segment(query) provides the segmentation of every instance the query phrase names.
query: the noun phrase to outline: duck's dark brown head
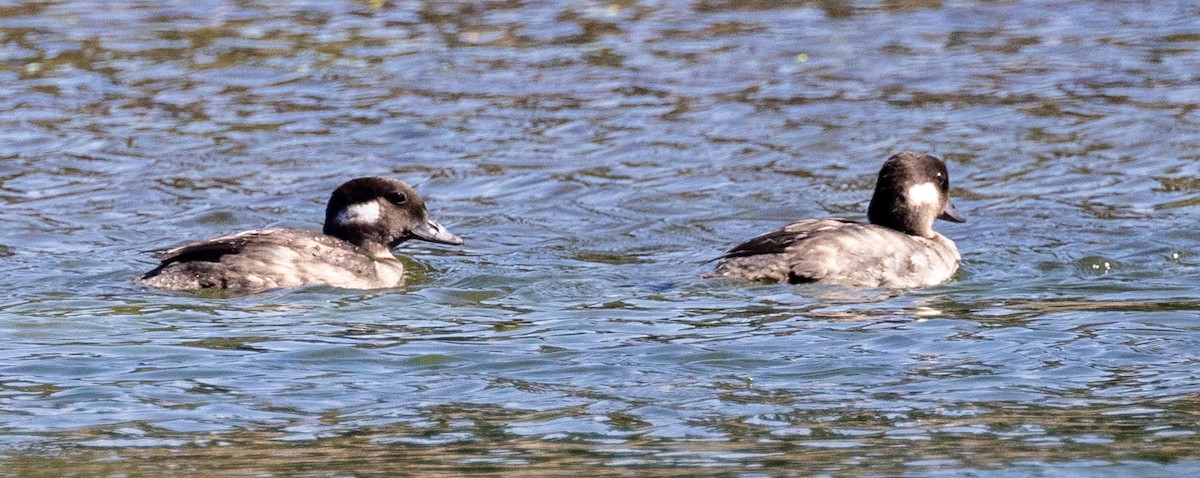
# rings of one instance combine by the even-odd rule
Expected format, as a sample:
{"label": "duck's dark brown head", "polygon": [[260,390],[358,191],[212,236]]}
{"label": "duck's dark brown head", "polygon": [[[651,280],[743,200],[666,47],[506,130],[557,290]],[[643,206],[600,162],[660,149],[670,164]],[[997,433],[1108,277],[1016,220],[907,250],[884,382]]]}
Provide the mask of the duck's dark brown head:
{"label": "duck's dark brown head", "polygon": [[383,253],[409,239],[416,239],[459,246],[464,241],[430,218],[423,200],[412,188],[400,181],[382,177],[365,177],[351,180],[338,187],[332,194],[327,206],[323,232],[351,243],[377,254]]}
{"label": "duck's dark brown head", "polygon": [[909,234],[928,238],[934,235],[932,224],[937,218],[959,223],[966,221],[949,200],[949,180],[947,168],[942,160],[928,154],[905,151],[890,157],[882,167],[877,180],[874,194],[868,209],[868,217],[871,223]]}

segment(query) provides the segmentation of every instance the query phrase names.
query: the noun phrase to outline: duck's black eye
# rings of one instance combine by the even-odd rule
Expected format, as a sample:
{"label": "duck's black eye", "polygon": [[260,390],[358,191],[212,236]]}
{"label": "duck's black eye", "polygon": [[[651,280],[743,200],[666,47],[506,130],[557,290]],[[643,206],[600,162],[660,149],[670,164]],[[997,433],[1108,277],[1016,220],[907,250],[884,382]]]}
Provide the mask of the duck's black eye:
{"label": "duck's black eye", "polygon": [[402,205],[408,200],[405,194],[401,192],[391,192],[384,197],[390,202],[397,205]]}

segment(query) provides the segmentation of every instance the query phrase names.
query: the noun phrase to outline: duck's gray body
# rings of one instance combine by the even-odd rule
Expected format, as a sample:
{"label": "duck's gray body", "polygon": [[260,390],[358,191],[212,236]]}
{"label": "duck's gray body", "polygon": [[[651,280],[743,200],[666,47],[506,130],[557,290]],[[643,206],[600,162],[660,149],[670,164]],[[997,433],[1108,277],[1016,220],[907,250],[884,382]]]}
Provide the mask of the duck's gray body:
{"label": "duck's gray body", "polygon": [[716,268],[716,275],[757,281],[797,283],[819,282],[859,287],[912,288],[937,284],[948,280],[958,268],[960,256],[954,243],[939,233],[928,238],[909,235],[887,228],[835,218],[797,221],[778,230],[751,240],[729,251]]}
{"label": "duck's gray body", "polygon": [[376,258],[360,248],[340,239],[313,231],[290,229],[269,229],[248,231],[191,244],[167,251],[161,258],[161,265],[137,280],[139,284],[174,290],[192,290],[209,288],[230,289],[260,289],[296,287],[308,284],[322,284],[351,289],[369,289],[395,287],[403,283],[404,265],[394,257]]}
{"label": "duck's gray body", "polygon": [[429,218],[424,202],[410,187],[399,181],[379,176],[349,180],[334,191],[327,205],[323,232],[292,229],[253,230],[192,243],[165,252],[159,266],[134,281],[139,284],[174,290],[221,289],[256,290],[320,284],[353,289],[374,289],[400,286],[404,280],[404,267],[390,249],[410,239],[457,245],[463,241]]}
{"label": "duck's gray body", "polygon": [[881,169],[868,211],[869,225],[839,218],[801,220],[740,244],[721,256],[713,277],[727,277],[758,281],[801,283],[817,282],[861,287],[912,288],[939,284],[951,278],[959,267],[960,255],[953,241],[934,231],[932,225],[935,219],[965,222],[948,199],[949,183],[947,169],[941,160],[930,155],[905,151],[889,158]]}

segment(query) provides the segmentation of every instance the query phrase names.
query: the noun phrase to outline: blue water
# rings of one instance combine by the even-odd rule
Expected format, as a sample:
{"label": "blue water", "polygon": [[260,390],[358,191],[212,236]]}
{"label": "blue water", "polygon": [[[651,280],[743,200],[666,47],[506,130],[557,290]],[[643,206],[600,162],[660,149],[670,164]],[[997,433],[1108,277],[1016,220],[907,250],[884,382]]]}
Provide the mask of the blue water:
{"label": "blue water", "polygon": [[[0,2],[0,340],[0,470],[0,474],[368,475],[372,474],[613,475],[625,473],[761,476],[1032,476],[1186,476],[1200,468],[1196,397],[1200,395],[1200,271],[1194,225],[1200,196],[1200,4],[1126,2],[234,2]],[[163,292],[129,282],[155,264],[152,252],[192,240],[269,225],[319,229],[328,192],[350,177],[388,175],[414,184],[440,222],[467,241],[462,248],[412,243],[401,248],[412,282],[399,290],[361,291],[314,287],[241,296]],[[861,219],[881,161],[903,148],[930,152],[947,160],[955,202],[969,223],[936,225],[962,250],[963,268],[948,284],[915,291],[859,290],[701,280],[722,250],[794,219],[834,215]]]}

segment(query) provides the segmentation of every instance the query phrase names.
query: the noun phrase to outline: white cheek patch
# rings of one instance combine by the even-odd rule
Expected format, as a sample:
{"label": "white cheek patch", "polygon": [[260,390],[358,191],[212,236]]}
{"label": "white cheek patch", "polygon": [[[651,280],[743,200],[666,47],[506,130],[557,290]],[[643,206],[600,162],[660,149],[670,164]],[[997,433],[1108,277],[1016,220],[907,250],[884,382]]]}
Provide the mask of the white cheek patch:
{"label": "white cheek patch", "polygon": [[906,193],[908,203],[912,205],[931,205],[935,207],[940,205],[941,195],[939,188],[933,182],[925,182],[909,187]]}
{"label": "white cheek patch", "polygon": [[381,215],[380,206],[376,200],[370,202],[360,203],[349,206],[340,212],[335,219],[339,224],[364,223],[373,223],[379,220]]}

